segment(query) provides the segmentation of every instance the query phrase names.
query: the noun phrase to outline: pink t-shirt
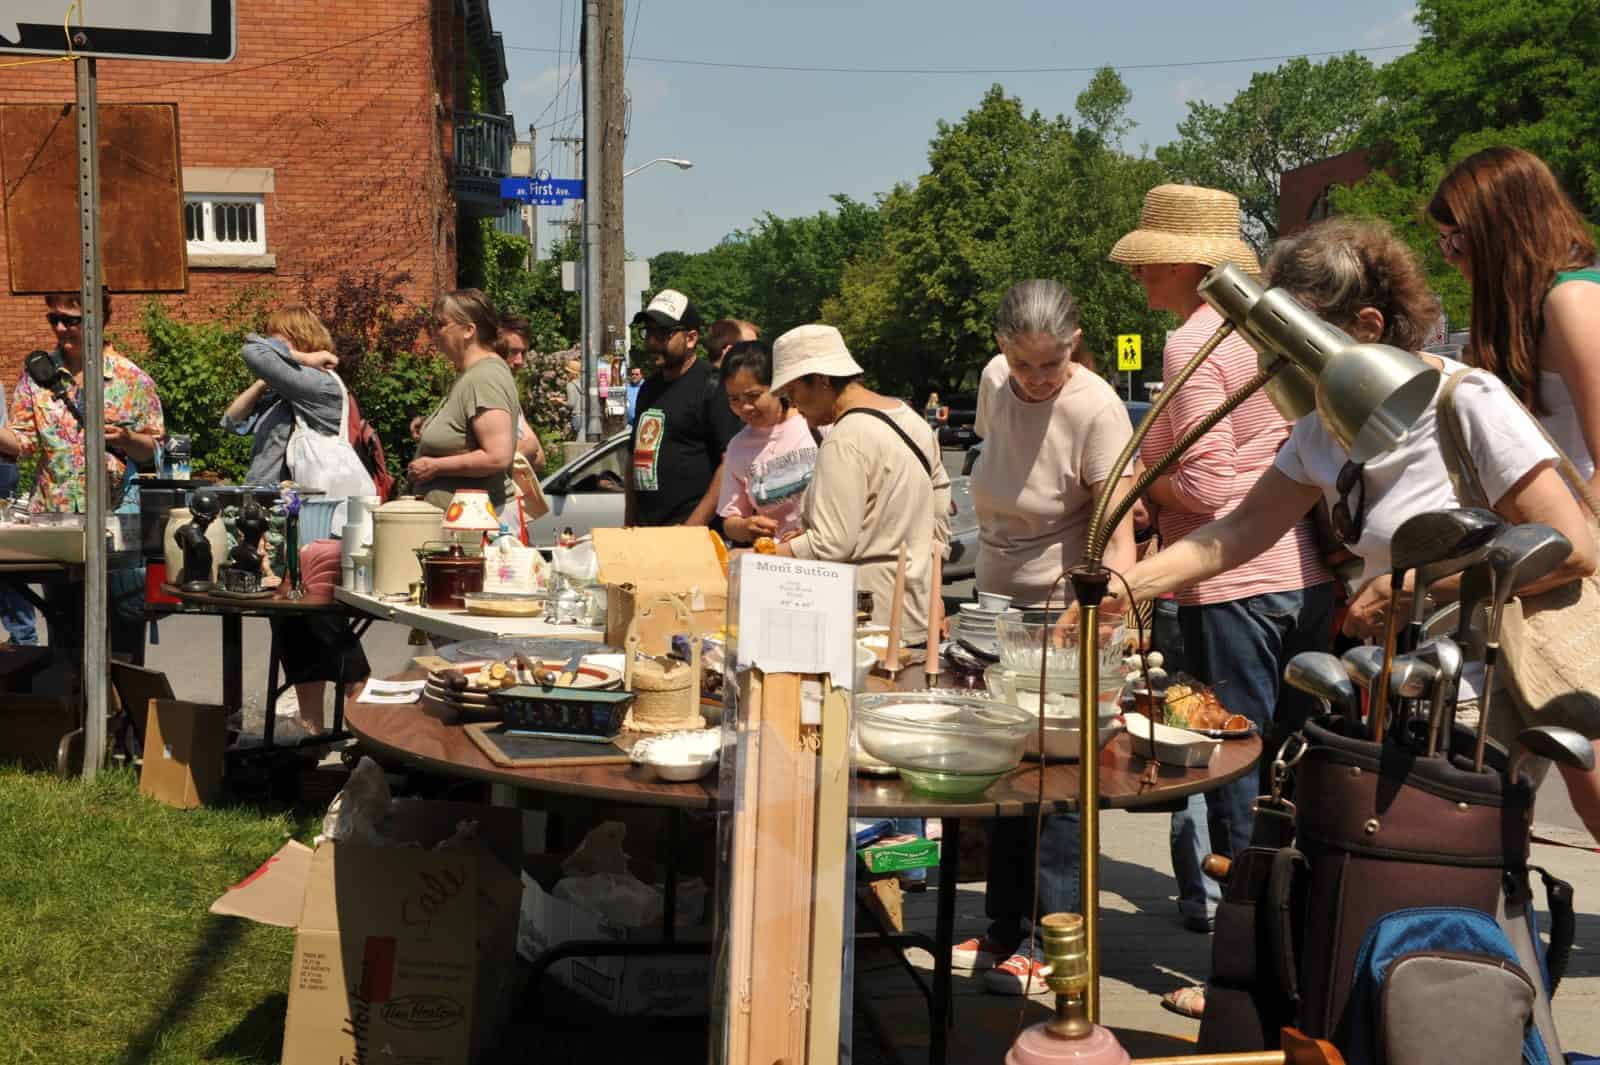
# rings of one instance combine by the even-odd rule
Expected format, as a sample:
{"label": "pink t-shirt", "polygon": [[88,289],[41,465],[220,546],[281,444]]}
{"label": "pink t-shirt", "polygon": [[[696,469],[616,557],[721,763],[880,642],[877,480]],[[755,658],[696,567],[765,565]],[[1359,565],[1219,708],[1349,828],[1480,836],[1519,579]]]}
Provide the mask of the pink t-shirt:
{"label": "pink t-shirt", "polygon": [[[1169,544],[1235,509],[1273,462],[1292,429],[1263,390],[1254,393],[1190,448],[1169,470],[1174,491],[1186,505],[1184,512],[1164,507],[1158,512],[1162,543]],[[1267,593],[1311,588],[1332,579],[1321,561],[1310,518],[1304,518],[1267,551],[1235,569],[1177,591],[1178,604],[1189,606],[1222,603]],[[1170,402],[1144,439],[1140,456],[1147,465],[1153,464],[1187,431],[1220,406],[1225,397],[1247,383],[1257,372],[1257,352],[1236,332],[1222,342]],[[1163,375],[1169,384],[1221,324],[1221,315],[1209,306],[1202,306],[1179,328],[1170,333],[1163,353]]]}
{"label": "pink t-shirt", "polygon": [[747,426],[730,440],[726,451],[717,512],[724,517],[750,517],[757,514],[773,519],[777,524],[777,539],[801,529],[800,506],[806,489],[811,482],[817,459],[817,448],[807,421],[795,411],[772,428],[763,429]]}

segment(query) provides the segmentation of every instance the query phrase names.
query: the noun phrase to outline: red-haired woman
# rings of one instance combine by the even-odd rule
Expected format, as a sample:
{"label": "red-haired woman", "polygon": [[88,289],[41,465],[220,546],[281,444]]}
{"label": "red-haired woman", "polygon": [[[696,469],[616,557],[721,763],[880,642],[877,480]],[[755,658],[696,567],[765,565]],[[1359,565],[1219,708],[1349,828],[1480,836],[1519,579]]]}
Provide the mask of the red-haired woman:
{"label": "red-haired woman", "polygon": [[1584,221],[1548,167],[1537,157],[1518,148],[1498,147],[1482,150],[1459,163],[1442,181],[1427,208],[1439,230],[1440,250],[1472,286],[1471,343],[1465,360],[1498,376],[1536,417],[1598,492],[1594,457],[1600,454],[1600,264],[1596,264],[1596,245]]}

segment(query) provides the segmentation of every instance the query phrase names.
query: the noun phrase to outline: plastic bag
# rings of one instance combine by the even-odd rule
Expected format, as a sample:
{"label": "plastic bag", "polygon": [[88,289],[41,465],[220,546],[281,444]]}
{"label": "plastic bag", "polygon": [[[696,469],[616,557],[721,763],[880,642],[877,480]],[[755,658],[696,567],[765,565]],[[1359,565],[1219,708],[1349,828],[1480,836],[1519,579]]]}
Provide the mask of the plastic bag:
{"label": "plastic bag", "polygon": [[[295,425],[287,445],[286,459],[290,477],[303,488],[321,490],[326,498],[341,500],[332,517],[332,528],[339,529],[345,524],[346,500],[349,496],[368,496],[378,494],[373,480],[344,433],[323,434],[308,425],[296,410],[294,414]],[[328,371],[340,390],[342,399],[339,426],[347,424],[349,406],[348,392],[337,374]]]}
{"label": "plastic bag", "polygon": [[556,546],[553,550],[553,563],[554,569],[572,582],[580,584],[594,583],[598,577],[598,559],[592,541],[584,540],[571,547]]}
{"label": "plastic bag", "polygon": [[324,816],[322,833],[316,839],[317,844],[326,840],[363,846],[385,846],[388,842],[380,827],[388,816],[392,795],[385,775],[381,767],[369,757],[363,756],[342,790],[335,796]]}
{"label": "plastic bag", "polygon": [[663,918],[663,899],[660,891],[631,876],[604,873],[588,876],[567,878],[556,884],[553,896],[596,914],[614,929],[638,929],[660,926]]}

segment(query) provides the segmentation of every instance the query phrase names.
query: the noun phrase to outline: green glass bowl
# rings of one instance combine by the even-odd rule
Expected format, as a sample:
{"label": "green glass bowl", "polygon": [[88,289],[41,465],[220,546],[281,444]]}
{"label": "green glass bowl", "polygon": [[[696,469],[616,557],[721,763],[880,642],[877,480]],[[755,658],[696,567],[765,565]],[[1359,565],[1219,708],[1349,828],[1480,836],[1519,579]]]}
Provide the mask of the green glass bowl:
{"label": "green glass bowl", "polygon": [[979,798],[989,787],[1006,773],[960,773],[913,769],[901,767],[899,771],[901,776],[913,789],[931,796],[949,799]]}

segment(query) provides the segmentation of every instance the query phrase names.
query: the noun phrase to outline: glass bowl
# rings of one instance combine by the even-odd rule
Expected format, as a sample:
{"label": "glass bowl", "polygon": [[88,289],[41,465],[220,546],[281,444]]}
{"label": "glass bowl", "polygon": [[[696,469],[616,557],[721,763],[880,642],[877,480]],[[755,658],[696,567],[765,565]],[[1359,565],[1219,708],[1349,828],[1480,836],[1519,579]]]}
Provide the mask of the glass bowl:
{"label": "glass bowl", "polygon": [[[1045,756],[1052,761],[1079,759],[1081,749],[1078,694],[1049,690],[1044,697],[1045,732],[1043,746]],[[1037,720],[1040,704],[1037,674],[1030,678],[1010,673],[996,664],[985,671],[985,685],[995,699],[1015,705]],[[1097,734],[1098,746],[1102,749],[1123,730],[1118,688],[1102,688],[1098,703]],[[1036,724],[1030,731],[1025,750],[1026,757],[1040,758],[1040,742]]]}
{"label": "glass bowl", "polygon": [[899,770],[907,781],[920,790],[946,797],[975,796],[1019,764],[1036,719],[1018,708],[986,697],[955,691],[888,693],[860,696],[855,701],[856,736],[864,753]]}
{"label": "glass bowl", "polygon": [[[1041,652],[1045,634],[1053,629],[1062,612],[1058,610],[1007,611],[995,620],[1000,666],[1021,676],[1031,674],[1036,689],[1041,665]],[[1045,662],[1050,687],[1075,688],[1079,676],[1077,639],[1052,634]],[[1119,687],[1123,676],[1122,659],[1126,628],[1119,624],[1108,643],[1099,649],[1099,673],[1102,687]]]}

